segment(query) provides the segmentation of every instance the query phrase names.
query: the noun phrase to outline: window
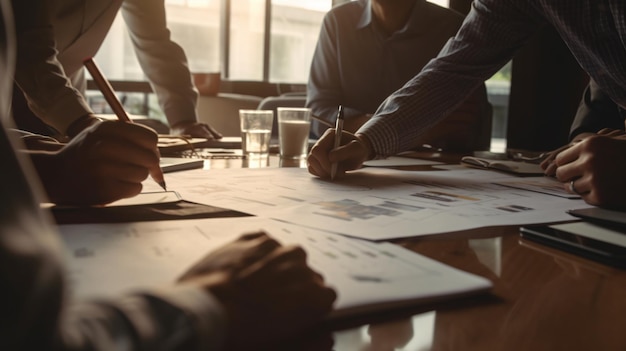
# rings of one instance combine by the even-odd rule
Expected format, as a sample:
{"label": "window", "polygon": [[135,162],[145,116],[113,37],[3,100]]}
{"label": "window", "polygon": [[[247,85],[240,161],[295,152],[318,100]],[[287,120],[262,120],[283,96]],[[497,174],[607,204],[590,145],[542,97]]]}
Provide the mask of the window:
{"label": "window", "polygon": [[332,2],[328,0],[303,1],[299,0],[272,0],[272,6],[271,23],[269,81],[276,82],[303,83],[307,81],[311,63],[324,15],[332,7]]}
{"label": "window", "polygon": [[[227,2],[227,8],[223,7],[224,0],[166,0],[167,21],[173,40],[184,48],[192,72],[217,72],[227,68],[227,72],[222,72],[229,80],[263,80],[275,82],[305,83],[324,14],[331,8],[333,0],[231,0]],[[122,18],[119,14],[96,58],[107,78],[115,80],[144,80],[143,74],[136,59]],[[229,22],[228,43],[221,43],[224,26],[221,19],[225,11]],[[271,14],[268,20],[268,4]],[[269,54],[264,53],[267,45]],[[225,47],[227,54],[222,54]],[[227,60],[227,65],[220,60]]]}
{"label": "window", "polygon": [[[348,0],[165,0],[168,24],[173,40],[185,49],[191,72],[221,72],[224,77],[230,80],[266,81],[276,83],[306,83],[322,20],[325,14],[334,5]],[[122,19],[119,15],[96,58],[105,75],[113,80],[145,80],[137,61]],[[493,107],[492,151],[504,151],[507,126],[508,103],[510,84],[510,63],[486,83],[489,99]],[[154,117],[163,119],[153,96],[146,98],[139,95],[126,94],[123,98],[130,112],[142,114],[147,112]],[[449,0],[428,0],[444,7],[449,7]],[[102,99],[91,99],[96,103]],[[130,106],[138,107],[131,110]]]}
{"label": "window", "polygon": [[265,5],[266,0],[232,0],[231,3],[229,54],[229,62],[228,71],[223,73],[230,79],[237,80],[263,80],[264,54],[265,39],[264,39],[266,10]]}

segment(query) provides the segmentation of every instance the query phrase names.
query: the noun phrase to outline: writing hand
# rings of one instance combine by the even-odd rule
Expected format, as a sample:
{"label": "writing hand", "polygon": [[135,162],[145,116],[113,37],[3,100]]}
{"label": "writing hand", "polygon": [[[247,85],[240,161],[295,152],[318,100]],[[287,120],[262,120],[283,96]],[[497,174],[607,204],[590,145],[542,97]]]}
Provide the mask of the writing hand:
{"label": "writing hand", "polygon": [[337,176],[340,177],[344,175],[346,171],[353,170],[359,168],[368,157],[372,153],[368,143],[361,137],[345,131],[342,134],[341,146],[334,150],[334,145],[335,129],[332,128],[327,130],[312,148],[310,153],[307,158],[307,163],[309,172],[314,175],[323,178],[330,178],[332,163],[337,163]]}
{"label": "writing hand", "polygon": [[90,205],[108,203],[122,198],[131,197],[139,193],[142,188],[141,182],[150,174],[159,173],[159,155],[157,147],[158,135],[151,129],[144,126],[116,121],[106,121],[91,126],[83,130],[59,151],[49,156],[43,164],[39,164],[38,169],[49,196],[54,203],[61,204]]}

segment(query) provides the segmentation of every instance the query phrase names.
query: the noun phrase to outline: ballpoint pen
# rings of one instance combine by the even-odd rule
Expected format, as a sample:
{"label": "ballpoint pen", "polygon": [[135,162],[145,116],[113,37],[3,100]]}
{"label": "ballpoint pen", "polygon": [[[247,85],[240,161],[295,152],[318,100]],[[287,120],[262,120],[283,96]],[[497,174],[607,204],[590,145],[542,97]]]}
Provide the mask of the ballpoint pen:
{"label": "ballpoint pen", "polygon": [[[343,106],[339,105],[335,129],[335,134],[334,145],[333,150],[338,148],[340,146],[343,128],[344,117],[343,114]],[[337,170],[337,164],[335,161],[331,166],[331,172],[330,174],[331,180],[334,180]]]}
{"label": "ballpoint pen", "polygon": [[[113,89],[108,81],[103,75],[92,58],[87,58],[82,62],[87,69],[107,102],[119,120],[128,123],[132,123],[132,121],[127,114],[114,92]],[[159,172],[153,177],[158,184],[165,190],[167,190],[162,170],[159,168]]]}

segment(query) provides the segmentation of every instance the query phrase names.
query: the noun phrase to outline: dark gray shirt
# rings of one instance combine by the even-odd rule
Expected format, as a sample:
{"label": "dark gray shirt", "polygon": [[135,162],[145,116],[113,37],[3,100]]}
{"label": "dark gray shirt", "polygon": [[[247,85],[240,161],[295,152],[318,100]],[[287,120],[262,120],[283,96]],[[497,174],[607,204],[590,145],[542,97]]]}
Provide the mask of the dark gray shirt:
{"label": "dark gray shirt", "polygon": [[510,60],[513,56],[541,26],[549,25],[555,28],[583,68],[609,98],[622,107],[626,107],[626,3],[622,0],[474,0],[471,11],[456,37],[447,43],[437,59],[430,62],[423,71],[385,101],[372,119],[360,129],[372,143],[375,152],[380,155],[388,155],[412,148],[413,140],[452,111],[470,93]]}
{"label": "dark gray shirt", "polygon": [[[344,105],[344,117],[348,119],[355,116],[374,113],[381,102],[419,72],[438,53],[448,40],[455,35],[463,20],[463,16],[451,10],[443,8],[423,0],[416,0],[409,20],[404,28],[388,36],[381,29],[372,13],[370,0],[357,0],[335,7],[325,16],[312,63],[308,85],[307,106],[312,109],[313,114],[324,119],[330,124],[335,124],[338,105]],[[320,128],[317,121],[313,121],[313,130],[321,134],[325,128]]]}

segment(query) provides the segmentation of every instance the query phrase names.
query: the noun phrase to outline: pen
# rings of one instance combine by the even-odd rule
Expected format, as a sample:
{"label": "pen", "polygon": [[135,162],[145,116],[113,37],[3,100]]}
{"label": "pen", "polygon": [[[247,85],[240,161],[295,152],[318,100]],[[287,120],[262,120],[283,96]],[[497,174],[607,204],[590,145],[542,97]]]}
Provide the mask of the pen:
{"label": "pen", "polygon": [[[343,128],[344,117],[343,114],[343,106],[339,105],[337,117],[336,121],[335,132],[334,146],[333,150],[338,148],[340,146]],[[337,162],[331,164],[331,180],[334,180],[337,170]]]}
{"label": "pen", "polygon": [[326,126],[331,127],[333,125],[324,119],[320,117],[316,116],[312,114],[311,117],[312,118],[316,120]]}
{"label": "pen", "polygon": [[[83,63],[91,75],[95,83],[119,120],[128,123],[132,123],[132,121],[127,114],[114,92],[112,87],[106,78],[102,74],[92,58],[88,58],[83,61]],[[167,190],[162,170],[160,168],[155,180],[164,190]]]}

